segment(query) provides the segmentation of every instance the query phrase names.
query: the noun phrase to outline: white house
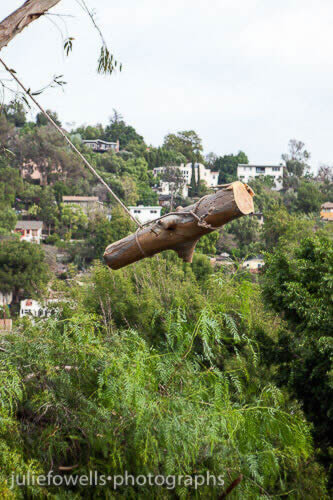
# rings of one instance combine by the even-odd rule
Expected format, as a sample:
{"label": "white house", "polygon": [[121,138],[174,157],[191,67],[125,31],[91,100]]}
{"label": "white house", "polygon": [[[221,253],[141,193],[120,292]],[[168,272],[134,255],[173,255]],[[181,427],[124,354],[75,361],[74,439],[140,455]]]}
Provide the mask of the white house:
{"label": "white house", "polygon": [[105,152],[109,150],[116,151],[114,152],[119,152],[119,139],[115,142],[110,142],[99,139],[94,139],[96,140],[83,140],[82,143],[95,151],[100,152]]}
{"label": "white house", "polygon": [[20,236],[20,241],[28,241],[28,242],[40,244],[42,236],[43,221],[24,221],[20,220],[22,221],[17,221],[14,232]]}
{"label": "white house", "polygon": [[130,211],[131,214],[142,224],[149,222],[160,217],[162,208],[161,206],[146,206],[140,205],[138,206],[132,206],[128,207]]}
{"label": "white house", "polygon": [[252,273],[258,273],[260,270],[264,265],[264,260],[261,256],[257,256],[246,260],[243,262],[242,267],[248,270]]}
{"label": "white house", "polygon": [[274,179],[275,187],[272,188],[278,191],[283,188],[283,173],[284,165],[271,165],[273,166],[265,165],[243,164],[238,164],[237,169],[237,178],[243,182],[248,183],[252,179],[259,176],[269,176]]}
{"label": "white house", "polygon": [[[218,182],[218,172],[214,172],[207,168],[201,163],[195,163],[194,167],[195,177],[197,183],[199,178],[206,183],[207,187],[213,187],[217,186]],[[183,176],[186,184],[188,186],[190,185],[192,176],[192,163],[182,164],[179,166],[172,166],[168,168],[172,168],[179,169]],[[163,167],[158,167],[153,170],[153,176],[162,175],[166,167],[162,166]]]}
{"label": "white house", "polygon": [[42,317],[46,316],[47,312],[47,307],[46,307],[42,305],[37,301],[32,299],[26,299],[21,301],[20,302],[20,317],[29,316],[38,317]]}
{"label": "white house", "polygon": [[45,317],[49,316],[51,312],[50,305],[55,306],[58,301],[57,299],[49,299],[43,304],[33,299],[26,299],[21,301],[20,302],[20,317],[28,316],[37,317]]}

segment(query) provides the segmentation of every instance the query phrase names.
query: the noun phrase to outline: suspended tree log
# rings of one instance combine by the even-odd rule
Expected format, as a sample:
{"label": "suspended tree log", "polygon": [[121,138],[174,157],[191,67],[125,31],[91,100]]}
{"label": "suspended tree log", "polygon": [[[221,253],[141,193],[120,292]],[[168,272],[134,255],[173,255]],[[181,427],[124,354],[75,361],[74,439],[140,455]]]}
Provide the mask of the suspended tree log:
{"label": "suspended tree log", "polygon": [[135,233],[109,245],[106,249],[104,255],[105,261],[110,268],[115,269],[121,268],[146,257],[150,257],[164,250],[172,249],[186,262],[192,262],[193,252],[200,237],[211,232],[229,222],[254,211],[253,198],[254,193],[247,185],[237,181],[224,187],[215,193],[201,198],[196,204],[183,208],[178,206],[177,211],[166,215],[162,218],[152,222]]}
{"label": "suspended tree log", "polygon": [[11,40],[26,27],[32,22],[46,13],[51,8],[61,1],[59,0],[27,0],[25,3],[11,14],[0,23],[0,51]]}

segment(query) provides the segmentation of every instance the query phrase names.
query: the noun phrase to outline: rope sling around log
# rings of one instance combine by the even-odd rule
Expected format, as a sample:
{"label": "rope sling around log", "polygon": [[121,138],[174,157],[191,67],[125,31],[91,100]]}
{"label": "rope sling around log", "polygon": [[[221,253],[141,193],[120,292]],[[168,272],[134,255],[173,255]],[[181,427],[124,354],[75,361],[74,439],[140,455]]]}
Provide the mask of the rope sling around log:
{"label": "rope sling around log", "polygon": [[201,237],[221,227],[231,221],[254,212],[253,198],[254,194],[251,188],[240,181],[236,181],[213,194],[206,195],[193,205],[185,207],[178,207],[175,212],[168,213],[155,220],[146,223],[133,234],[113,243],[106,248],[104,255],[104,260],[111,269],[119,269],[147,257],[151,257],[165,250],[173,249],[185,262],[191,262],[196,244]]}

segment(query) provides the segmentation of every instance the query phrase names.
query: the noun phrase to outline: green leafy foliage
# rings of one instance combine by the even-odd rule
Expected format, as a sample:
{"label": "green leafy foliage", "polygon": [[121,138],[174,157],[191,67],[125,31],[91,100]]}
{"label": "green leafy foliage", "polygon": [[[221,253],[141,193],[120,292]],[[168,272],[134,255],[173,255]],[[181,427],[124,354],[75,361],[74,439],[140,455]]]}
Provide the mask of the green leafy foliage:
{"label": "green leafy foliage", "polygon": [[39,245],[21,241],[15,240],[4,240],[0,241],[0,291],[7,292],[13,291],[15,297],[19,296],[23,292],[29,295],[34,296],[42,291],[49,279],[49,271],[44,259],[44,253]]}
{"label": "green leafy foliage", "polygon": [[[3,385],[1,413],[4,431],[14,427],[16,433],[3,433],[5,467],[2,471],[2,490],[7,493],[6,475],[14,461],[19,471],[24,472],[28,466],[43,472],[75,464],[75,473],[83,474],[92,469],[106,475],[123,474],[183,475],[206,474],[221,475],[227,485],[242,473],[243,479],[234,492],[234,498],[254,498],[264,495],[283,495],[292,490],[295,498],[311,495],[325,499],[325,485],[322,470],[313,460],[310,429],[296,403],[269,381],[267,369],[259,364],[259,352],[256,338],[258,329],[275,330],[274,320],[263,308],[257,286],[245,281],[213,276],[208,285],[206,298],[197,291],[198,301],[194,308],[194,297],[187,292],[196,285],[189,268],[174,266],[168,257],[139,263],[131,268],[112,273],[97,264],[87,285],[72,289],[72,297],[58,317],[25,326],[6,338],[6,353],[0,352],[1,370],[10,372]],[[115,498],[173,498],[175,494],[180,497],[219,498],[223,487],[210,484],[197,490],[188,483],[170,490],[161,487],[119,488],[116,492],[109,486],[67,490],[67,496],[111,495]],[[64,490],[49,488],[48,494],[62,494]],[[40,488],[39,493],[46,494],[46,488]],[[21,495],[17,487],[14,494]]]}
{"label": "green leafy foliage", "polygon": [[329,462],[330,432],[333,411],[332,404],[333,399],[332,386],[332,327],[333,317],[332,296],[333,248],[331,239],[326,236],[316,236],[303,239],[293,253],[282,247],[267,258],[263,289],[266,300],[277,311],[284,315],[289,324],[292,332],[282,332],[277,342],[274,360],[278,367],[278,382],[285,385],[304,403],[304,410],[309,419],[315,424],[315,436],[325,462]]}
{"label": "green leafy foliage", "polygon": [[239,163],[244,164],[248,164],[248,159],[246,155],[243,151],[239,151],[237,155],[233,155],[233,154],[217,157],[213,163],[212,168],[214,170],[219,170],[219,183],[228,183],[237,180],[237,166]]}

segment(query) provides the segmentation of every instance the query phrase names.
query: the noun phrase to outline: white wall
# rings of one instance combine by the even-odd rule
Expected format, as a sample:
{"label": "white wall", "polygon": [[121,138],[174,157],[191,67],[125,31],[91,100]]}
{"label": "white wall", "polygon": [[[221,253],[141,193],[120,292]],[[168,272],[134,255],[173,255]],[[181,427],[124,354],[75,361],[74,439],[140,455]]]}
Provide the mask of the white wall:
{"label": "white wall", "polygon": [[13,299],[13,295],[12,292],[9,292],[5,293],[0,291],[0,306],[12,304],[11,303]]}
{"label": "white wall", "polygon": [[148,222],[149,222],[160,217],[162,208],[161,206],[146,206],[138,205],[140,206],[132,207],[128,207],[130,211],[131,214],[142,224]]}
{"label": "white wall", "polygon": [[[200,180],[205,182],[208,187],[214,187],[218,185],[218,172],[214,172],[209,169],[207,169],[204,165],[200,163],[195,163],[195,177],[197,182],[199,176],[198,174],[200,170]],[[192,163],[187,163],[186,165],[182,164],[179,166],[173,166],[169,168],[178,168],[182,173],[184,178],[187,185],[190,185],[192,176]],[[158,167],[153,170],[154,176],[156,176],[163,173],[163,172],[166,167]]]}
{"label": "white wall", "polygon": [[264,260],[260,258],[261,259],[252,258],[254,259],[249,259],[243,262],[243,263],[242,267],[251,270],[256,270],[262,268],[264,265]]}
{"label": "white wall", "polygon": [[239,164],[237,168],[237,178],[243,182],[248,183],[252,179],[261,175],[274,177],[275,186],[271,189],[276,190],[281,190],[283,187],[283,166],[279,165],[272,166],[254,165],[249,165]]}
{"label": "white wall", "polygon": [[25,299],[20,302],[20,317],[23,317],[29,315],[36,317],[42,317],[46,315],[46,308],[41,305],[38,301],[30,299]]}

